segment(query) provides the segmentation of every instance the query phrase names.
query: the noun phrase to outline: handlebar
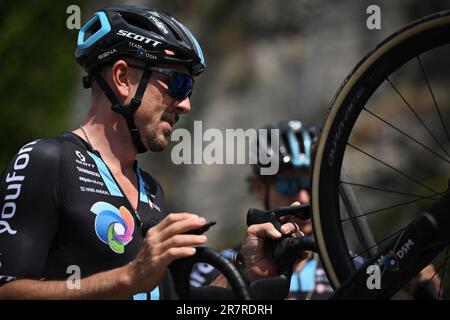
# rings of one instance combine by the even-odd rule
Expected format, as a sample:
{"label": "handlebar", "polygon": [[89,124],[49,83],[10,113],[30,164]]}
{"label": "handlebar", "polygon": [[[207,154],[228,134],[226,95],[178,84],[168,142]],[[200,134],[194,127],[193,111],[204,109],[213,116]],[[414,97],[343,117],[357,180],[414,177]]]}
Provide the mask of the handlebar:
{"label": "handlebar", "polygon": [[[175,261],[169,266],[175,281],[175,287],[180,299],[192,299],[189,288],[189,277],[194,264],[200,262],[205,262],[215,267],[226,277],[229,282],[236,299],[244,300],[250,300],[250,296],[246,282],[235,265],[230,261],[212,249],[205,247],[197,247],[195,256],[181,259]],[[225,291],[227,289],[221,288],[216,289],[208,289],[217,291],[216,293],[226,297],[230,297],[230,293]]]}
{"label": "handlebar", "polygon": [[[257,280],[248,285],[242,274],[232,262],[210,248],[204,247],[197,247],[195,256],[177,260],[172,263],[169,268],[174,279],[175,287],[180,299],[238,299],[242,300],[259,299],[283,299],[289,294],[290,277],[294,263],[298,256],[298,252],[307,250],[318,252],[313,238],[309,236],[295,238],[283,236],[282,238],[273,242],[274,256],[278,264],[280,276]],[[301,205],[297,206],[282,207],[267,211],[251,208],[247,214],[247,225],[271,222],[279,231],[282,224],[279,218],[288,215],[292,215],[304,220],[309,219],[310,215],[309,205]],[[198,262],[208,263],[220,271],[227,279],[232,289],[209,286],[197,288],[190,288],[189,279],[192,268]],[[199,230],[194,230],[195,234],[204,233],[214,222]],[[140,228],[143,234],[156,223],[152,223]]]}

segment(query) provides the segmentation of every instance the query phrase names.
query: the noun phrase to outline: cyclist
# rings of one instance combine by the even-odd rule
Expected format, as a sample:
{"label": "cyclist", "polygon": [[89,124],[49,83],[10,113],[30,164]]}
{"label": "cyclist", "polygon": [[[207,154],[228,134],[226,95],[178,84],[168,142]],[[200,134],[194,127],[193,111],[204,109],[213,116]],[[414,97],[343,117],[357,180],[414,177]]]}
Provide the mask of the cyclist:
{"label": "cyclist", "polygon": [[[297,200],[302,204],[308,204],[310,200],[310,190],[311,152],[317,137],[318,130],[313,126],[306,125],[297,120],[279,122],[265,127],[269,129],[279,129],[280,137],[279,149],[274,152],[279,152],[280,166],[279,172],[273,176],[259,174],[262,164],[258,161],[253,167],[252,173],[248,179],[251,192],[255,193],[258,199],[266,210],[289,205]],[[301,259],[295,264],[291,279],[290,293],[287,299],[327,299],[333,291],[319,260],[317,254],[307,251],[305,259]],[[193,287],[208,284],[220,273],[212,267],[204,263],[198,263],[191,274],[190,282]],[[303,221],[297,218],[295,222],[300,226],[300,230],[306,235],[312,235],[312,226],[310,220]],[[222,250],[223,255],[229,259],[233,256],[237,248]],[[266,154],[272,148],[270,142],[266,144],[258,144],[260,149],[267,146],[268,150],[258,150]]]}
{"label": "cyclist", "polygon": [[[26,144],[15,156],[3,175],[0,185],[0,205],[2,209],[0,223],[0,298],[81,298],[131,298],[172,299],[177,297],[168,267],[173,260],[195,254],[194,246],[206,243],[206,236],[185,233],[205,225],[205,218],[189,213],[165,214],[163,189],[154,178],[139,168],[135,158],[137,153],[163,150],[167,145],[169,136],[180,115],[189,112],[194,78],[205,70],[204,56],[196,39],[184,25],[166,12],[127,5],[101,9],[79,32],[76,60],[89,73],[83,80],[85,87],[92,87],[91,106],[85,123],[77,129],[52,139],[41,139]],[[258,264],[268,264],[270,257],[259,254],[258,249],[265,237],[278,238],[282,235],[270,224],[261,224],[248,229],[244,257],[258,255],[260,259],[251,259],[246,266],[249,280],[265,276],[258,273]],[[286,223],[282,233],[289,234],[296,231],[294,224]]]}
{"label": "cyclist", "polygon": [[[260,175],[260,162],[253,166],[252,172],[248,179],[251,192],[255,193],[258,199],[266,210],[289,205],[295,201],[305,204],[310,202],[310,179],[312,160],[312,152],[318,136],[317,127],[306,125],[297,120],[290,120],[268,125],[266,129],[280,129],[280,137],[279,153],[280,161],[280,171],[274,176]],[[305,256],[294,264],[293,272],[291,278],[290,292],[287,299],[326,299],[332,295],[333,291],[317,254],[312,252],[306,252]],[[440,280],[433,265],[427,265],[405,288],[405,292],[414,299],[433,299],[440,286]],[[198,263],[194,267],[190,277],[190,286],[197,287],[213,283],[220,272],[206,263]],[[295,223],[300,226],[300,230],[306,235],[312,235],[311,219],[304,221],[295,218]],[[240,246],[235,247],[223,250],[220,254],[229,259],[233,259]],[[363,258],[357,258],[356,261],[359,265],[364,263]],[[259,148],[264,148],[266,144],[260,144]],[[266,145],[270,151],[270,142]],[[432,285],[428,285],[430,277]]]}

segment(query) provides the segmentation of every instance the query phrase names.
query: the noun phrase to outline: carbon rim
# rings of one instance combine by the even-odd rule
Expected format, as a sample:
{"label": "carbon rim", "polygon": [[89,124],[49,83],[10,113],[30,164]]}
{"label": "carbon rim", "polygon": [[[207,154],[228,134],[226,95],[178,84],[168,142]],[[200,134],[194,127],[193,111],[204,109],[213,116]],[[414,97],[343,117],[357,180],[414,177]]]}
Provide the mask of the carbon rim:
{"label": "carbon rim", "polygon": [[[333,101],[323,125],[314,163],[312,183],[312,199],[313,225],[323,263],[332,284],[336,288],[355,271],[358,265],[357,259],[371,256],[376,251],[377,245],[383,240],[373,226],[371,217],[383,208],[368,210],[367,203],[360,204],[361,195],[380,193],[390,191],[398,191],[404,197],[427,198],[431,201],[444,187],[441,181],[435,183],[431,188],[426,180],[430,173],[421,177],[421,181],[414,182],[410,179],[411,184],[422,184],[421,188],[429,191],[421,194],[415,194],[409,190],[391,190],[383,185],[370,185],[364,178],[360,181],[348,180],[355,177],[354,168],[344,165],[353,152],[364,156],[366,161],[374,161],[385,166],[390,164],[379,156],[375,156],[359,145],[354,143],[355,134],[364,135],[364,132],[358,129],[361,119],[367,118],[369,122],[377,122],[421,148],[428,152],[428,158],[436,158],[440,161],[448,162],[449,144],[446,116],[448,104],[446,98],[438,97],[432,87],[427,66],[437,58],[431,52],[440,49],[444,50],[437,57],[450,53],[447,45],[450,40],[450,11],[445,11],[422,19],[413,23],[386,39],[362,60],[344,81]],[[423,134],[418,138],[397,125],[393,124],[393,118],[386,115],[386,108],[377,107],[384,98],[379,92],[390,89],[401,103],[394,106],[399,110],[400,105],[411,107],[408,112],[414,113],[414,103],[410,103],[401,80],[405,78],[401,73],[414,67],[417,71],[407,71],[407,75],[414,72],[423,77],[422,87],[431,99],[426,103],[436,110],[438,115],[436,123],[440,126],[440,135],[436,134],[424,120],[424,129],[437,143],[432,145],[423,142]],[[398,175],[397,181],[405,178],[395,166],[390,165],[391,172],[384,175]],[[342,167],[351,172],[341,176]],[[357,242],[362,248],[353,247],[351,242]],[[373,171],[385,171],[376,167],[372,167]],[[444,63],[445,70],[450,71],[449,65]],[[390,235],[394,234],[402,228],[392,231]],[[378,144],[372,142],[372,149]],[[382,203],[388,199],[381,198]]]}

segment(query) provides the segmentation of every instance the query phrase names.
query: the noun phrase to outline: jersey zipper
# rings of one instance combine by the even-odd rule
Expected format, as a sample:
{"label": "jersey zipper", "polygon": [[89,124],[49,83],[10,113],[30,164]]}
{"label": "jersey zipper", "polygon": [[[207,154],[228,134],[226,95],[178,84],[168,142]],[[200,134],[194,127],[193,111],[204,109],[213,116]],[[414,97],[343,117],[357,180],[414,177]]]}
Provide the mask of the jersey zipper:
{"label": "jersey zipper", "polygon": [[[98,152],[97,153],[99,157],[105,165],[107,169],[114,181],[126,200],[133,215],[139,226],[139,232],[138,230],[139,238],[139,243],[142,243],[143,238],[141,233],[140,231],[143,224],[142,218],[140,216],[138,212],[138,210],[140,199],[140,181],[139,176],[136,172],[136,175],[138,179],[138,199],[137,203],[136,210],[133,210],[133,206],[132,206],[131,202],[125,193],[108,166],[104,161],[101,156]],[[136,170],[140,170],[137,167],[136,165]]]}

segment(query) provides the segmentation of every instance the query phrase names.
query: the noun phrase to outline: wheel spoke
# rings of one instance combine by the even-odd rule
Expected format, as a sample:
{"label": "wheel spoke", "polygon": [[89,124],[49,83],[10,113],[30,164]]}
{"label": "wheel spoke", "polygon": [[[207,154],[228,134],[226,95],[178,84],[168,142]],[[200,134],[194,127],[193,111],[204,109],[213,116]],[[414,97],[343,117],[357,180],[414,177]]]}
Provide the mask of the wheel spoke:
{"label": "wheel spoke", "polygon": [[353,260],[358,257],[362,256],[366,253],[371,249],[376,247],[385,242],[389,240],[405,230],[407,227],[406,225],[405,227],[386,237],[380,241],[378,242],[376,242],[367,248],[363,251],[352,256],[351,259],[352,260]]}
{"label": "wheel spoke", "polygon": [[442,286],[444,281],[445,281],[445,272],[446,266],[449,256],[449,247],[447,247],[446,253],[446,257],[443,263],[441,263],[434,273],[427,281],[425,285],[425,286],[432,285],[433,285],[431,282],[436,275],[443,269],[443,276],[440,280],[438,295],[439,298],[442,298],[441,294],[442,290]]}
{"label": "wheel spoke", "polygon": [[410,104],[404,97],[396,87],[390,80],[388,77],[386,80],[392,87],[395,90],[402,100],[413,114],[414,114],[416,118],[427,131],[445,154],[450,157],[449,153],[448,153],[432,132],[429,128],[419,116],[415,110]]}
{"label": "wheel spoke", "polygon": [[412,177],[400,170],[377,158],[372,155],[353,145],[348,142],[347,143],[347,144],[356,150],[362,153],[376,161],[390,168],[408,179],[436,194],[440,192],[438,192],[432,188],[420,182],[416,179]]}
{"label": "wheel spoke", "polygon": [[349,218],[341,219],[341,222],[344,222],[359,218],[368,216],[373,214],[378,213],[389,210],[395,208],[408,205],[411,204],[421,201],[426,200],[437,200],[433,197],[438,195],[442,195],[444,192],[441,193],[438,193],[431,196],[422,198],[400,203],[390,206],[375,210],[371,211],[358,215],[353,216]]}
{"label": "wheel spoke", "polygon": [[389,122],[377,115],[371,111],[364,107],[363,110],[367,112],[373,116],[386,124],[412,141],[419,145],[437,157],[450,164],[450,161],[437,153],[433,150],[417,140],[410,135],[406,133]]}
{"label": "wheel spoke", "polygon": [[433,195],[431,195],[425,196],[427,195],[421,195],[417,194],[409,193],[393,190],[377,187],[361,184],[343,181],[340,181],[341,183],[346,184],[353,186],[359,187],[376,190],[378,191],[396,194],[423,199],[429,199],[429,197]]}
{"label": "wheel spoke", "polygon": [[436,109],[440,119],[442,125],[449,141],[450,143],[450,135],[447,126],[446,126],[441,113],[434,94],[429,82],[429,81],[422,63],[420,56],[417,56],[417,59],[423,75],[427,84],[428,89],[432,98]]}

